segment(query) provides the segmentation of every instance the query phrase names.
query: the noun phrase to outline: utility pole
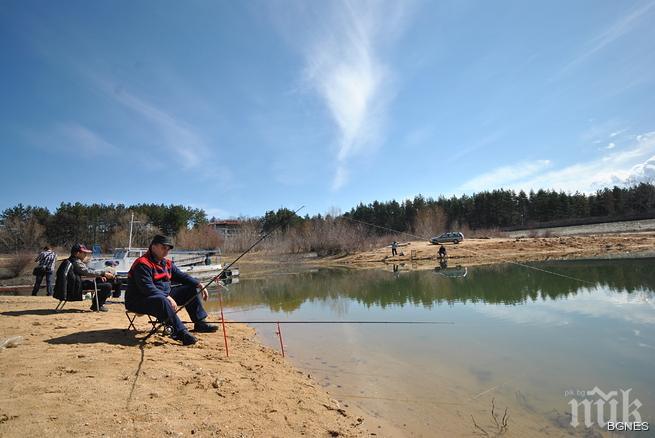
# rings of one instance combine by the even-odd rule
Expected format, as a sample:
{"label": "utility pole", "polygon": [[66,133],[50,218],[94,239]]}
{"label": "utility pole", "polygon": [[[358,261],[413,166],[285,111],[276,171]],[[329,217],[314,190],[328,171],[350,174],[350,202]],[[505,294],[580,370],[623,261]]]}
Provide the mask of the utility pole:
{"label": "utility pole", "polygon": [[128,251],[131,250],[132,240],[133,225],[134,219],[134,214],[132,211],[131,215],[130,228],[129,232]]}

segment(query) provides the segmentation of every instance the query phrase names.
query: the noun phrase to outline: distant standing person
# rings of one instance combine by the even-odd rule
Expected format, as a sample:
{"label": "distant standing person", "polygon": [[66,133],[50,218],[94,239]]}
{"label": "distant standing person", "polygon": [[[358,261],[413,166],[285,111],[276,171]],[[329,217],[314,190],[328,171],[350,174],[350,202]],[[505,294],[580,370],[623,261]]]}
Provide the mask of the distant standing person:
{"label": "distant standing person", "polygon": [[33,271],[35,277],[35,283],[31,295],[36,296],[40,288],[44,275],[46,279],[47,296],[51,296],[53,292],[53,276],[56,259],[56,253],[50,249],[50,247],[46,245],[38,256],[37,256],[35,260],[38,264]]}
{"label": "distant standing person", "polygon": [[442,259],[446,258],[447,254],[447,251],[443,244],[441,245],[438,251],[438,256],[441,260]]}
{"label": "distant standing person", "polygon": [[394,240],[391,244],[392,257],[395,256],[397,256],[397,251],[398,243]]}

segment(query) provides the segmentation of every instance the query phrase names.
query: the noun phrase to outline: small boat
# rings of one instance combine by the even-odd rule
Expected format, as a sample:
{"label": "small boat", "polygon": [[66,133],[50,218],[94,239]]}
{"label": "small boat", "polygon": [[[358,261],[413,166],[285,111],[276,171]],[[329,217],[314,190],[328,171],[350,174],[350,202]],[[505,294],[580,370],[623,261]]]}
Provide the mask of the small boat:
{"label": "small boat", "polygon": [[[223,283],[230,278],[239,276],[239,268],[231,266],[223,272],[223,266],[220,262],[220,252],[209,250],[171,250],[168,256],[180,270],[200,280],[206,280],[214,278],[220,273],[220,279]],[[115,285],[119,294],[121,285],[127,284],[127,275],[134,261],[146,253],[148,248],[132,248],[132,238],[134,219],[134,214],[132,213],[130,223],[128,247],[116,249],[111,257],[101,257],[99,253],[95,252],[96,248],[94,244],[94,256],[86,265],[95,270],[112,270],[115,274],[116,278]],[[213,263],[212,258],[218,259],[218,263]]]}
{"label": "small boat", "polygon": [[[209,279],[214,277],[220,273],[223,269],[222,263],[214,263],[212,259],[219,257],[217,251],[194,251],[172,250],[168,256],[180,270],[189,274],[198,279]],[[147,252],[148,248],[118,248],[111,257],[103,257],[97,256],[92,258],[87,264],[90,268],[97,270],[104,270],[111,269],[116,275],[117,279],[124,283],[127,281],[127,275],[134,261]],[[239,270],[235,267],[231,267],[221,274],[221,279],[239,276]]]}

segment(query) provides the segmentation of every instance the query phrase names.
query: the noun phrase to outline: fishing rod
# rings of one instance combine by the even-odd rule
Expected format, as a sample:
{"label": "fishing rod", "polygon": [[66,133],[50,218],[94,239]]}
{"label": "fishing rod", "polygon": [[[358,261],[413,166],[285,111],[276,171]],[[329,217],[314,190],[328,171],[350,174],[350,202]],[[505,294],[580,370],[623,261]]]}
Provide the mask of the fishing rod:
{"label": "fishing rod", "polygon": [[299,211],[304,208],[304,204],[292,213],[286,220],[279,223],[271,230],[260,238],[238,257],[224,268],[202,288],[205,289],[213,283],[220,278],[220,276],[239,260],[249,252],[262,241],[269,236],[279,228],[290,220]]}
{"label": "fishing rod", "polygon": [[[245,321],[225,321],[225,324],[265,324],[269,323],[276,324],[395,324],[418,325],[454,325],[456,322],[448,321],[378,321],[356,320],[351,321],[337,320],[298,320],[284,321],[262,320],[249,320]],[[189,323],[192,321],[181,321],[184,323]],[[222,323],[219,321],[215,323]]]}
{"label": "fishing rod", "polygon": [[[227,265],[215,276],[206,284],[200,287],[200,292],[204,290],[217,280],[232,266],[261,242],[290,220],[299,211],[305,207],[303,205],[297,209],[285,220],[279,223],[267,233],[263,235],[233,261]],[[192,301],[198,297],[199,291],[196,291],[196,293],[188,300],[181,305],[179,305],[175,311],[176,315],[178,313]],[[147,340],[151,336],[161,328],[166,322],[160,322],[158,326],[145,337],[143,341]]]}
{"label": "fishing rod", "polygon": [[[512,264],[537,271],[572,280],[586,284],[595,285],[595,283],[590,281],[578,278],[533,266],[514,261],[496,257],[489,256],[466,248],[459,248],[465,251],[488,259],[501,261],[505,263]],[[413,234],[408,232],[396,230],[386,227],[366,222],[343,215],[341,217],[351,221],[399,234],[404,234],[416,238],[429,241],[430,239],[426,237]]]}

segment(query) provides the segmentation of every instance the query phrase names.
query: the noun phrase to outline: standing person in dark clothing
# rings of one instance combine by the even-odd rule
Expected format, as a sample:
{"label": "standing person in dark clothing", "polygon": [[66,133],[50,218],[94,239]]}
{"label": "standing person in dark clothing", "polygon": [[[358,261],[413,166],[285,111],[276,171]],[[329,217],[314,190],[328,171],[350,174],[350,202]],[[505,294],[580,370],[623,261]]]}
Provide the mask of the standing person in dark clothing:
{"label": "standing person in dark clothing", "polygon": [[441,260],[442,259],[446,258],[447,254],[446,248],[442,245],[441,245],[438,251],[438,256]]}
{"label": "standing person in dark clothing", "polygon": [[[199,298],[198,288],[204,301],[208,298],[208,292],[198,280],[181,271],[166,257],[174,245],[170,238],[162,235],[155,235],[151,243],[148,252],[134,262],[128,274],[128,283],[125,295],[125,306],[128,311],[155,316],[160,321],[172,327],[172,337],[186,345],[196,344],[197,340],[187,329],[176,313],[178,306],[191,301],[186,304],[186,310],[194,324],[194,332],[216,332],[218,327],[205,322],[207,315]],[[171,289],[171,280],[182,284]]]}
{"label": "standing person in dark clothing", "polygon": [[394,241],[391,243],[392,257],[397,255],[397,251],[398,243],[395,241]]}
{"label": "standing person in dark clothing", "polygon": [[33,272],[35,276],[35,283],[31,295],[36,296],[40,288],[44,275],[46,278],[47,296],[51,296],[53,292],[53,276],[56,259],[56,253],[50,249],[50,247],[46,245],[41,253],[36,257],[35,261],[38,265]]}

